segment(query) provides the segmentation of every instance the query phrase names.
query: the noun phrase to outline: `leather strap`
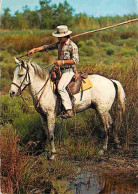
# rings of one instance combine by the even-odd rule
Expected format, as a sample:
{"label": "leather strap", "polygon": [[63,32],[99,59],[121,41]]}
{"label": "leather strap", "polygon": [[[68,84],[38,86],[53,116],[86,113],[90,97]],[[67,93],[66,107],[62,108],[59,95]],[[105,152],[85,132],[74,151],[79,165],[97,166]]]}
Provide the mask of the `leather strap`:
{"label": "leather strap", "polygon": [[44,87],[40,96],[37,102],[37,109],[39,107],[41,98],[44,92],[48,82],[49,80],[49,76],[45,83]]}

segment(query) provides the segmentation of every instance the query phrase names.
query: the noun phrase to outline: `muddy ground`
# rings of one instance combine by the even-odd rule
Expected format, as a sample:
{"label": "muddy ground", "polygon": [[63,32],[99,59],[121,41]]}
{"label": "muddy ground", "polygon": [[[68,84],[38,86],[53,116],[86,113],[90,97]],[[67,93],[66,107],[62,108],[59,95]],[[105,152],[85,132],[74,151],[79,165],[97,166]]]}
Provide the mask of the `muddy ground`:
{"label": "muddy ground", "polygon": [[129,157],[113,156],[111,157],[103,157],[96,159],[98,160],[92,161],[86,161],[85,163],[81,163],[80,166],[81,167],[87,170],[94,171],[110,176],[123,176],[130,178],[128,177],[133,177],[138,178],[138,159],[131,158]]}

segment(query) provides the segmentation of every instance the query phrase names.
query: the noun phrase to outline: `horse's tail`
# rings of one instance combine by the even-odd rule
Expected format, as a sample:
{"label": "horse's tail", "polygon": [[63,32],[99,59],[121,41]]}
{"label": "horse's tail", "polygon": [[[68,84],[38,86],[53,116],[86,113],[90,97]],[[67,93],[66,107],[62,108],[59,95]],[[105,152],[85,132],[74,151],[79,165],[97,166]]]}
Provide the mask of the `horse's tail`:
{"label": "horse's tail", "polygon": [[115,85],[116,85],[117,91],[117,97],[120,103],[121,108],[123,113],[125,112],[125,99],[126,99],[124,90],[120,82],[116,80],[112,80]]}

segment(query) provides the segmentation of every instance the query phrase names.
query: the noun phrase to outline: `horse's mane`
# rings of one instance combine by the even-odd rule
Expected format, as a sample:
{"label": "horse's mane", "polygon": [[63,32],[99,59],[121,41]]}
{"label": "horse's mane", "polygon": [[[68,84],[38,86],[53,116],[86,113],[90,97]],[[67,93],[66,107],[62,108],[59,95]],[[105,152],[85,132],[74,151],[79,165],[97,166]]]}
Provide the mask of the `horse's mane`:
{"label": "horse's mane", "polygon": [[36,64],[38,63],[35,62],[31,62],[31,65],[34,69],[35,75],[39,77],[43,80],[47,80],[46,79],[48,75],[48,71],[47,73],[43,68]]}

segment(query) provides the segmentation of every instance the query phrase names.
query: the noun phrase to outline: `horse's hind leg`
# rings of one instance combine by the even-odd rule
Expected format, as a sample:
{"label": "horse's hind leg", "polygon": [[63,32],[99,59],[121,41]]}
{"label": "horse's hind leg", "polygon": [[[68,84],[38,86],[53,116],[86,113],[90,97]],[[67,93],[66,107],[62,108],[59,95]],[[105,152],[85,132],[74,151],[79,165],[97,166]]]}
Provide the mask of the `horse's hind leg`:
{"label": "horse's hind leg", "polygon": [[105,139],[103,147],[104,152],[105,151],[107,151],[108,144],[109,134],[109,129],[112,124],[112,119],[109,113],[110,112],[103,112],[105,113],[100,113],[101,118],[104,126],[105,134]]}
{"label": "horse's hind leg", "polygon": [[120,148],[120,141],[118,137],[118,133],[115,125],[113,125],[113,135],[114,141],[116,144],[117,148]]}

